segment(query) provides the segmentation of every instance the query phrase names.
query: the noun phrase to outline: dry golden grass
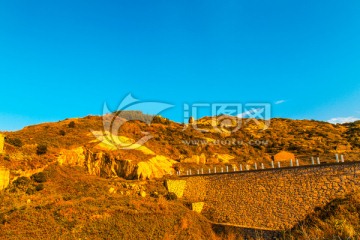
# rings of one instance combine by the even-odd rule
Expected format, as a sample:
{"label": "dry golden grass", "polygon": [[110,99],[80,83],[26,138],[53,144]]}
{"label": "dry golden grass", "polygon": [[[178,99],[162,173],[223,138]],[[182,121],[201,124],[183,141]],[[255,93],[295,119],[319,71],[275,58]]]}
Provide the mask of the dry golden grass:
{"label": "dry golden grass", "polygon": [[343,199],[336,199],[332,201],[322,209],[317,209],[314,214],[309,215],[305,220],[301,222],[291,230],[287,231],[284,236],[284,239],[356,239],[360,239],[360,193],[357,193],[350,195]]}
{"label": "dry golden grass", "polygon": [[[109,239],[215,239],[215,235],[212,231],[210,223],[185,207],[179,201],[167,201],[161,194],[158,199],[148,196],[144,198],[140,197],[136,190],[125,186],[130,182],[119,179],[108,180],[88,175],[80,168],[52,166],[44,171],[48,177],[44,190],[29,195],[25,193],[26,187],[22,190],[12,186],[4,192],[0,193],[0,219],[4,220],[0,225],[0,239],[59,239]],[[165,191],[163,185],[150,182],[144,182],[146,189],[151,189],[161,193]],[[109,193],[109,187],[117,188],[117,193]],[[129,184],[140,184],[135,181]],[[124,194],[127,190],[130,194]]]}

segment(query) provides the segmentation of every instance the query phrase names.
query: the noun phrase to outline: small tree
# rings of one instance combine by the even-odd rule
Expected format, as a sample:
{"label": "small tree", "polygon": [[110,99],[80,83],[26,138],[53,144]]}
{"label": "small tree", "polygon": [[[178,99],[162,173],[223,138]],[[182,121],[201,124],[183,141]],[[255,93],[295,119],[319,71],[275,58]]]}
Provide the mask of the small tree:
{"label": "small tree", "polygon": [[74,128],[75,126],[75,122],[73,121],[71,121],[68,125],[69,128]]}
{"label": "small tree", "polygon": [[66,134],[67,133],[63,130],[60,130],[59,133],[61,136],[65,136]]}
{"label": "small tree", "polygon": [[20,140],[22,139],[16,138],[6,138],[6,142],[14,146],[18,147],[22,147],[23,145],[22,141]]}
{"label": "small tree", "polygon": [[40,191],[44,189],[44,185],[45,184],[41,183],[37,185],[35,189],[37,190],[35,191]]}
{"label": "small tree", "polygon": [[40,173],[36,173],[31,176],[31,180],[32,178],[35,182],[40,183],[46,182],[47,180],[46,176],[44,172],[38,172]]}
{"label": "small tree", "polygon": [[47,145],[43,144],[39,144],[37,147],[37,149],[36,153],[39,155],[45,154],[47,151]]}

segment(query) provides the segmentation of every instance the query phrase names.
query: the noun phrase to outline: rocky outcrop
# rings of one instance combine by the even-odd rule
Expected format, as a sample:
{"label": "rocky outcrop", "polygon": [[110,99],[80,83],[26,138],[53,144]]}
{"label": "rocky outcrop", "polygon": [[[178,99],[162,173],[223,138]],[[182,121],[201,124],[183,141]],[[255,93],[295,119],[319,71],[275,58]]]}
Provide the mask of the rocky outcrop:
{"label": "rocky outcrop", "polygon": [[0,133],[0,154],[4,153],[4,135]]}
{"label": "rocky outcrop", "polygon": [[10,170],[4,167],[0,167],[0,190],[2,190],[8,187],[10,180]]}
{"label": "rocky outcrop", "polygon": [[280,161],[288,161],[293,160],[294,162],[295,158],[295,155],[293,153],[285,151],[282,151],[274,155],[273,159],[275,159],[273,160],[277,162]]}
{"label": "rocky outcrop", "polygon": [[142,161],[135,161],[128,159],[123,159],[120,155],[110,151],[106,152],[101,151],[97,152],[93,152],[90,150],[82,147],[70,150],[63,150],[58,158],[58,164],[62,165],[83,166],[87,168],[89,174],[104,177],[122,177],[126,179],[140,179],[144,180],[147,179],[160,178],[167,174],[173,174],[173,165],[176,161],[161,155],[155,155],[148,160]]}
{"label": "rocky outcrop", "polygon": [[206,157],[204,153],[200,154],[202,155],[194,155],[190,157],[186,158],[180,160],[181,163],[188,163],[205,164],[206,162]]}
{"label": "rocky outcrop", "polygon": [[60,155],[57,160],[60,165],[64,164],[65,163],[66,165],[79,166],[83,164],[84,164],[85,158],[84,149],[81,147],[70,150],[67,150],[65,149],[60,152]]}

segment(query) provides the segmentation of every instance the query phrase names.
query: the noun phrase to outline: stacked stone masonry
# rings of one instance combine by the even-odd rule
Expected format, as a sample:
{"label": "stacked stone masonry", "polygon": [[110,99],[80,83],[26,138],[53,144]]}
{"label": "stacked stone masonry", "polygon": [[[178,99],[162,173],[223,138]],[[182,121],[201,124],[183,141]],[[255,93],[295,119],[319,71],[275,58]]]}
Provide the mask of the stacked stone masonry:
{"label": "stacked stone masonry", "polygon": [[[340,198],[355,191],[360,190],[360,162],[353,162],[351,163],[280,169],[208,175],[201,176],[185,177],[186,185],[183,194],[184,198],[190,202],[205,202],[202,212],[209,220],[219,223],[225,223],[248,227],[271,229],[277,230],[289,228],[293,226],[312,212],[317,207],[322,207],[335,198]],[[183,186],[183,182],[179,185]]]}

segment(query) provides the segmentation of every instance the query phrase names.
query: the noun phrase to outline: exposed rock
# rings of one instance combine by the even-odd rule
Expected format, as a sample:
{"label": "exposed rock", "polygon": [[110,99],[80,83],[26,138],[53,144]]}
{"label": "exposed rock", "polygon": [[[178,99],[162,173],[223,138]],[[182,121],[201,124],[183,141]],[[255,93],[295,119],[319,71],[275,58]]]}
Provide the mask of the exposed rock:
{"label": "exposed rock", "polygon": [[195,118],[191,117],[189,118],[189,122],[187,123],[192,124],[194,123],[194,119]]}
{"label": "exposed rock", "polygon": [[188,163],[205,164],[206,162],[206,157],[204,153],[203,152],[200,156],[198,155],[192,155],[191,157],[182,159],[179,161],[182,163]]}
{"label": "exposed rock", "polygon": [[0,167],[0,190],[2,190],[8,187],[10,180],[10,170],[4,167]]}
{"label": "exposed rock", "polygon": [[122,177],[128,179],[147,179],[160,178],[173,171],[172,165],[176,163],[176,161],[161,155],[156,155],[149,159],[149,160],[137,162],[129,159],[123,159],[121,156],[111,152],[102,152],[102,151],[94,153],[87,149],[81,147],[70,150],[63,150],[58,158],[58,163],[72,166],[85,166],[90,174],[105,177]]}
{"label": "exposed rock", "polygon": [[113,187],[112,186],[109,190],[109,192],[110,194],[115,193],[116,193],[116,189]]}
{"label": "exposed rock", "polygon": [[136,177],[139,179],[143,179],[160,178],[169,173],[173,171],[173,167],[172,166],[177,162],[167,157],[160,155],[158,155],[154,157],[148,160],[149,161],[139,162],[137,165]]}
{"label": "exposed rock", "polygon": [[84,166],[85,159],[84,150],[81,146],[77,148],[71,150],[67,150],[65,149],[61,151],[59,156],[57,159],[58,164],[60,165],[67,164],[65,165],[78,166]]}
{"label": "exposed rock", "polygon": [[139,195],[142,197],[146,197],[146,195],[147,195],[145,191],[140,191]]}
{"label": "exposed rock", "polygon": [[0,154],[4,153],[4,135],[0,133]]}
{"label": "exposed rock", "polygon": [[196,203],[192,203],[191,208],[192,210],[198,213],[201,213],[203,209],[204,205],[204,202],[194,202]]}
{"label": "exposed rock", "polygon": [[285,151],[282,151],[274,155],[274,161],[290,161],[292,158],[293,162],[295,159],[295,155],[293,153]]}
{"label": "exposed rock", "polygon": [[214,158],[215,156],[219,161],[220,162],[225,163],[229,163],[229,161],[235,158],[235,157],[228,154],[215,154]]}

